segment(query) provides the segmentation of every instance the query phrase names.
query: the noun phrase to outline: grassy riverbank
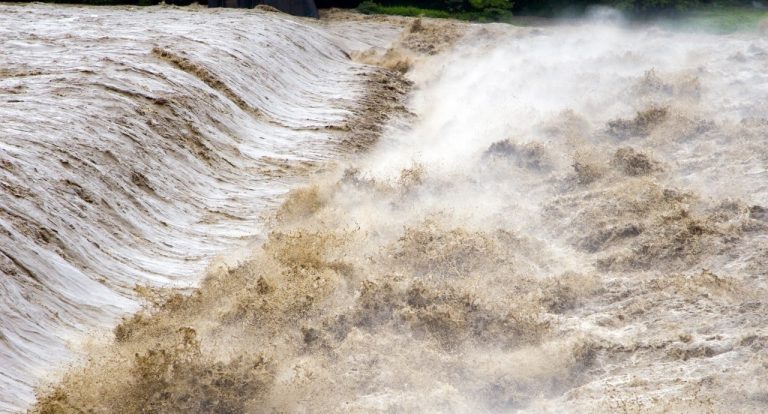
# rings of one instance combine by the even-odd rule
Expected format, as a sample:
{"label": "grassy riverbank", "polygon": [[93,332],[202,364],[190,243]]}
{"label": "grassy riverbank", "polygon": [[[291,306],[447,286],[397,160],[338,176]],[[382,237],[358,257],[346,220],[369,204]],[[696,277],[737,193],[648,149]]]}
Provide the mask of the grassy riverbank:
{"label": "grassy riverbank", "polygon": [[[768,9],[735,5],[703,5],[684,10],[671,10],[663,12],[646,14],[634,12],[621,7],[616,8],[631,20],[642,21],[661,19],[662,25],[673,28],[714,30],[720,32],[730,32],[760,29],[762,22],[768,22]],[[544,17],[549,18],[561,17],[566,18],[578,17],[587,13],[589,9],[577,10],[570,8],[565,8],[559,13],[552,12],[534,13],[516,13],[512,10],[492,9],[470,11],[460,10],[449,10],[434,8],[427,8],[411,5],[384,5],[371,1],[364,1],[357,9],[360,13],[369,14],[379,14],[415,17],[444,18],[468,21],[487,22],[506,22],[519,25],[529,25],[532,18]]]}

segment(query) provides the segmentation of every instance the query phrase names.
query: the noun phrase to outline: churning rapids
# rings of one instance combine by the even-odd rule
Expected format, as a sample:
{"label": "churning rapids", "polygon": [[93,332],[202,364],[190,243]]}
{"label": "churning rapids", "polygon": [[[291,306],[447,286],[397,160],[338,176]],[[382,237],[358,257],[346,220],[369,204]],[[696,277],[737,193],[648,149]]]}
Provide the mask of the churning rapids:
{"label": "churning rapids", "polygon": [[[92,8],[35,5],[0,7],[0,287],[0,411],[32,410],[39,413],[243,412],[768,412],[768,46],[768,38],[755,32],[728,34],[674,32],[652,25],[637,27],[600,19],[536,28],[336,15],[316,23],[265,11],[152,8]],[[410,87],[406,109],[398,102]]]}
{"label": "churning rapids", "polygon": [[[257,236],[259,216],[286,191],[292,177],[339,151],[339,133],[358,111],[372,69],[350,61],[344,49],[366,46],[364,37],[352,42],[321,28],[272,13],[226,10],[154,8],[145,9],[8,5],[0,7],[0,336],[0,411],[12,411],[33,401],[33,387],[71,353],[85,332],[113,327],[119,315],[138,310],[135,285],[184,288],[195,285],[213,256],[245,246]],[[372,33],[385,41],[395,34],[382,30]]]}

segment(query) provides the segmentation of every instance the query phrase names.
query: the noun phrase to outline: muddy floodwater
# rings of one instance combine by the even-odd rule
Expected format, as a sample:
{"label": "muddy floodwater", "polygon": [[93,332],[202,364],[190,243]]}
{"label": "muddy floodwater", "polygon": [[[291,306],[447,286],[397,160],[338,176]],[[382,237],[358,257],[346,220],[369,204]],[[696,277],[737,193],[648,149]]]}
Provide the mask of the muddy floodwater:
{"label": "muddy floodwater", "polygon": [[[350,61],[346,52],[366,43],[365,37],[350,41],[323,28],[269,13],[222,10],[214,13],[204,8],[113,8],[36,5],[0,6],[0,340],[0,411],[12,411],[34,401],[33,387],[54,372],[81,347],[86,333],[110,332],[120,315],[138,310],[136,285],[168,288],[196,286],[213,257],[230,254],[259,238],[261,214],[285,192],[295,176],[339,152],[340,130],[358,111],[358,101],[367,92],[366,77],[373,69]],[[385,29],[369,34],[385,40],[394,35]]]}
{"label": "muddy floodwater", "polygon": [[221,412],[661,413],[768,412],[768,37],[753,30],[726,34],[652,24],[626,24],[614,13],[538,27],[381,17],[330,11],[318,22],[262,10],[211,10],[193,7],[103,8],[32,4],[0,6],[0,384],[0,412]]}

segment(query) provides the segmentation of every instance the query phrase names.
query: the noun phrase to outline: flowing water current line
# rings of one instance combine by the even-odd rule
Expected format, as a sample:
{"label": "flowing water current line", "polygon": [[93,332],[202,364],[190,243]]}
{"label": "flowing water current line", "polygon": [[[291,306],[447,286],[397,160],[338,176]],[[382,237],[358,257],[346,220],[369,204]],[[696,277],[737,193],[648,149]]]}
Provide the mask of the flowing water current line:
{"label": "flowing water current line", "polygon": [[[133,286],[193,287],[212,257],[244,245],[260,231],[257,224],[262,212],[290,187],[290,167],[324,160],[333,154],[331,129],[349,118],[356,101],[364,92],[364,78],[371,68],[350,62],[345,39],[307,21],[271,13],[197,9],[8,5],[0,7],[0,232],[0,412],[14,412],[33,402],[33,388],[71,358],[83,334],[110,328],[118,316],[138,309]],[[393,35],[385,31],[379,39],[384,42]]]}
{"label": "flowing water current line", "polygon": [[[82,407],[199,406],[211,403],[195,379],[215,366],[223,402],[246,413],[248,407],[277,407],[284,411],[607,412],[622,411],[765,412],[768,377],[765,288],[767,267],[768,193],[765,182],[768,80],[761,70],[768,58],[766,39],[754,33],[719,34],[669,31],[654,25],[626,27],[615,21],[587,21],[544,28],[521,28],[493,25],[476,28],[451,53],[417,62],[409,75],[416,83],[409,109],[417,116],[408,129],[390,131],[371,152],[309,188],[293,194],[267,242],[240,266],[215,272],[197,294],[141,323],[126,323],[125,334],[108,359],[61,386],[64,403]],[[193,123],[164,132],[186,143],[199,163],[208,164],[225,157],[185,131],[210,131]],[[177,85],[218,83],[199,79],[211,73],[243,97],[220,72],[194,70],[186,62]],[[166,194],[145,168],[129,174],[131,183],[145,193]],[[111,203],[114,211],[165,211],[153,195],[151,203]],[[184,109],[170,115],[151,106],[152,128],[161,128],[165,119],[195,119]],[[171,385],[157,368],[168,362],[151,358],[164,350],[176,361]],[[242,110],[222,88],[213,89],[226,111]],[[286,125],[280,111],[253,101],[247,103]],[[93,189],[70,185],[67,190],[87,204]],[[438,24],[420,23],[409,30],[441,35]],[[56,238],[34,228],[25,231],[41,240]],[[154,46],[185,56],[168,42]],[[23,197],[27,192],[9,186],[8,192]],[[140,381],[114,381],[138,373]],[[199,51],[184,59],[204,62]],[[54,395],[46,402],[54,407],[63,401]],[[12,131],[30,130],[19,122]],[[151,259],[139,264],[152,269]]]}

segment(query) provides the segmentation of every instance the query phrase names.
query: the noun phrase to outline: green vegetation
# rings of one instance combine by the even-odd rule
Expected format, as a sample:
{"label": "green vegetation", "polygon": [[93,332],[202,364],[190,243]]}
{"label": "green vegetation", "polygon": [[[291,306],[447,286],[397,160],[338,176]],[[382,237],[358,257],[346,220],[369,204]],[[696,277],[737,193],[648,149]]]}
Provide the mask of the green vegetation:
{"label": "green vegetation", "polygon": [[[737,31],[756,30],[763,21],[768,22],[768,9],[754,7],[751,0],[578,0],[574,1],[562,0],[364,0],[356,9],[363,14],[378,14],[438,18],[450,18],[459,20],[483,22],[504,21],[524,25],[529,24],[528,20],[519,16],[558,17],[571,17],[583,15],[591,6],[608,6],[621,11],[627,16],[634,19],[655,19],[662,18],[662,25],[669,28],[687,30],[705,30],[726,33]],[[164,0],[37,0],[42,2],[99,5],[133,5],[144,6],[160,4]],[[206,5],[208,0],[165,0],[166,4],[187,5],[197,2]],[[333,6],[333,2],[342,0],[332,0],[325,3],[326,7]]]}
{"label": "green vegetation", "polygon": [[511,0],[380,0],[378,4],[370,0],[366,0],[357,8],[360,12],[368,14],[386,14],[410,16],[421,16],[441,18],[454,18],[463,20],[482,21],[494,21],[503,20],[512,16],[512,10],[515,3]]}
{"label": "green vegetation", "polygon": [[761,21],[768,21],[768,10],[749,7],[734,7],[713,6],[705,8],[697,9],[683,15],[679,21],[670,21],[666,22],[667,25],[685,29],[700,29],[711,30],[723,33],[728,33],[736,31],[754,30],[758,28]]}
{"label": "green vegetation", "polygon": [[512,17],[511,10],[495,9],[491,9],[467,11],[452,11],[437,9],[424,8],[416,6],[404,5],[398,5],[386,6],[378,4],[369,0],[366,0],[356,9],[365,14],[379,14],[409,16],[415,17],[419,16],[435,18],[451,18],[460,20],[486,22],[489,21],[501,21]]}
{"label": "green vegetation", "polygon": [[608,6],[619,10],[629,17],[635,19],[646,19],[667,18],[669,25],[678,28],[700,28],[728,32],[738,30],[751,30],[756,28],[761,20],[768,17],[768,10],[752,7],[749,0],[735,0],[724,2],[715,2],[708,0],[581,0],[574,1],[558,0],[376,0],[366,0],[357,7],[358,11],[365,14],[380,14],[442,18],[476,21],[511,21],[513,16],[533,16],[550,17],[583,15],[591,6]]}

